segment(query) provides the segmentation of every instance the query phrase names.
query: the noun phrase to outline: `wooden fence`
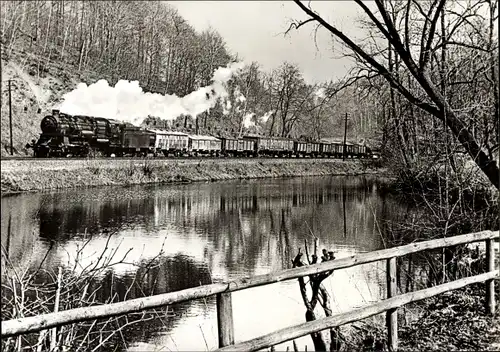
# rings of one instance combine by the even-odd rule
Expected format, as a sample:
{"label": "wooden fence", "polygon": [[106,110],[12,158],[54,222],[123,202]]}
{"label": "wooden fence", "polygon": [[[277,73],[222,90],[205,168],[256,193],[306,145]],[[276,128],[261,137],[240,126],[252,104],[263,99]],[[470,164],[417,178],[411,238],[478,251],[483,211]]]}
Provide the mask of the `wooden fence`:
{"label": "wooden fence", "polygon": [[[253,351],[273,346],[306,335],[363,319],[386,312],[389,350],[397,350],[397,308],[407,304],[475,283],[486,282],[486,301],[488,313],[495,313],[494,280],[500,278],[500,272],[494,269],[494,239],[499,239],[499,232],[483,231],[477,233],[413,243],[407,245],[365,253],[312,265],[241,279],[226,283],[211,284],[179,291],[104,305],[78,308],[30,317],[5,321],[1,322],[1,337],[5,338],[39,331],[68,324],[122,315],[130,313],[168,306],[173,304],[217,295],[217,314],[219,345],[221,351]],[[286,328],[248,341],[234,344],[234,331],[231,292],[316,274],[374,262],[382,260],[387,260],[387,286],[388,298],[377,303],[343,313]],[[397,295],[396,286],[396,258],[422,251],[470,243],[486,240],[486,253],[487,273],[461,279],[418,291]]]}

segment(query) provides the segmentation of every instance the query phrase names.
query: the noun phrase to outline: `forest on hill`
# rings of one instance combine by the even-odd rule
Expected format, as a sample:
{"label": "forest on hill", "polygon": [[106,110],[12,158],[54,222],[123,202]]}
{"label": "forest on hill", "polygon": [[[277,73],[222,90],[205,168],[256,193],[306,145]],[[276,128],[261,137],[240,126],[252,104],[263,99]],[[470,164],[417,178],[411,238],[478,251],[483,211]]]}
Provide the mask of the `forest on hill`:
{"label": "forest on hill", "polygon": [[[112,87],[118,80],[137,80],[146,92],[184,96],[204,86],[210,85],[213,73],[218,68],[245,59],[232,52],[220,34],[213,27],[198,33],[171,5],[156,1],[75,1],[54,0],[50,1],[9,1],[3,3],[1,18],[3,65],[12,60],[18,62],[22,69],[30,73],[35,85],[49,74],[77,76],[61,80],[81,81],[91,85],[99,78],[106,79]],[[262,69],[258,62],[249,62],[242,73],[229,82],[230,103],[225,107],[220,104],[198,117],[199,132],[239,134],[244,129],[244,119],[250,120],[251,132],[288,137],[318,139],[325,137],[343,137],[345,112],[349,113],[348,140],[358,141],[376,136],[380,129],[378,116],[373,116],[370,107],[359,104],[360,96],[348,89],[341,91],[342,82],[307,83],[297,65],[290,61],[269,72]],[[183,130],[194,130],[195,122],[191,117],[181,116],[173,127]],[[162,125],[162,121],[152,116],[146,122]],[[67,92],[67,88],[59,91],[59,96]],[[4,83],[2,90],[6,99],[6,88]],[[41,116],[26,116],[37,119]]]}

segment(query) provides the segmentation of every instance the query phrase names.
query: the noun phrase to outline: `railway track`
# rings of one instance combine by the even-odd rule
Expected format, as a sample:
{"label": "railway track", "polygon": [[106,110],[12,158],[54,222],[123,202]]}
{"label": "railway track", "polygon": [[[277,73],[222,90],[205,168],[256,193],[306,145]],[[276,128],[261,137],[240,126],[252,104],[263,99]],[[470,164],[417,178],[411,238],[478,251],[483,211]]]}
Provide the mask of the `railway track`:
{"label": "railway track", "polygon": [[324,159],[329,157],[320,158],[308,157],[299,157],[283,158],[263,156],[257,157],[221,157],[223,156],[215,157],[210,156],[184,157],[163,157],[165,156],[157,157],[117,157],[113,158],[107,157],[95,157],[91,158],[87,157],[66,157],[37,158],[30,156],[24,157],[4,157],[0,158],[0,161],[29,161],[40,162],[72,160],[128,160],[132,161],[155,160],[222,160],[235,159],[246,160],[257,159],[261,160],[284,159]]}

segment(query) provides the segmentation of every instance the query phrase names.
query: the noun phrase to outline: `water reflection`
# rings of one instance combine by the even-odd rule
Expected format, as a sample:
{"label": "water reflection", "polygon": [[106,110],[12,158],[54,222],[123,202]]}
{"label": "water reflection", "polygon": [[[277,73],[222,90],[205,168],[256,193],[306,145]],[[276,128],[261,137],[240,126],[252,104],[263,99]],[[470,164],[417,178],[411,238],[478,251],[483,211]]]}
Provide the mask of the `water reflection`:
{"label": "water reflection", "polygon": [[[28,270],[39,267],[52,271],[59,266],[80,268],[94,264],[100,255],[117,261],[125,257],[125,262],[111,267],[100,279],[102,287],[98,294],[104,301],[112,291],[121,299],[173,291],[205,284],[265,273],[289,267],[293,257],[306,239],[312,243],[313,235],[320,239],[320,248],[335,249],[337,258],[383,247],[383,222],[399,213],[402,205],[377,193],[377,181],[364,177],[318,177],[309,178],[203,183],[187,185],[89,189],[85,192],[79,191],[21,195],[2,199],[2,243],[15,266]],[[175,316],[147,323],[141,330],[127,335],[131,350],[142,350],[160,346],[180,350],[216,348],[215,299],[183,303],[174,307]],[[296,281],[291,281],[235,293],[233,300],[237,341],[247,339],[284,327],[304,321],[304,311]],[[337,272],[324,283],[332,293],[334,311],[343,311],[384,295],[384,265],[375,263]],[[309,339],[304,338],[301,344],[310,344]],[[154,260],[154,266],[147,265]]]}

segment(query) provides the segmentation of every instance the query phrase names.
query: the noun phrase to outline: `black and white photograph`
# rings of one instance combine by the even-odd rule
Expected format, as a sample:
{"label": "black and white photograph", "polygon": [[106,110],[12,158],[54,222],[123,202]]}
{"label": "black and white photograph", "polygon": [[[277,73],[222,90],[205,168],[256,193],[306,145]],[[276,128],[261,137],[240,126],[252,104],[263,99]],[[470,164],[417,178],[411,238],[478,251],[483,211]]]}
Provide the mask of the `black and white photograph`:
{"label": "black and white photograph", "polygon": [[0,352],[319,351],[399,352],[422,351],[500,351],[500,197],[499,0],[272,0],[262,1],[2,0],[0,6],[1,107],[1,287]]}

